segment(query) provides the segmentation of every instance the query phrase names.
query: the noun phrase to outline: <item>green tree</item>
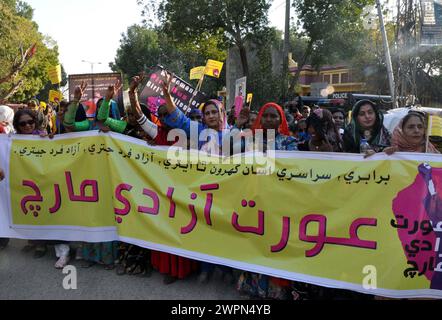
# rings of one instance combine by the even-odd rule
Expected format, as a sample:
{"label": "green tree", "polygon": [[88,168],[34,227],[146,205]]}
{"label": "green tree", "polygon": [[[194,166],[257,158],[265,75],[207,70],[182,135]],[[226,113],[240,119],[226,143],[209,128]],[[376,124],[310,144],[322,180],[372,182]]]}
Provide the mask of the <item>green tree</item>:
{"label": "green tree", "polygon": [[[363,11],[365,7],[372,4],[374,0],[295,0],[293,4],[297,17],[297,34],[302,38],[308,39],[307,45],[303,57],[297,62],[300,70],[309,61],[315,68],[319,69],[322,65],[350,59],[358,55],[363,44],[365,31],[363,27]],[[291,90],[293,92],[298,80],[299,73],[291,80]]]}
{"label": "green tree", "polygon": [[138,25],[134,25],[129,27],[126,33],[122,34],[122,38],[120,41],[120,46],[117,51],[115,62],[111,63],[110,66],[113,71],[122,72],[129,78],[133,77],[143,70],[146,70],[158,63],[161,53],[158,34],[156,31]]}
{"label": "green tree", "polygon": [[[222,37],[224,47],[236,46],[239,50],[243,69],[243,73],[246,77],[249,72],[249,67],[247,57],[246,43],[254,38],[254,36],[267,28],[268,22],[267,14],[271,4],[271,0],[162,0],[159,5],[158,16],[163,29],[170,37],[176,41],[198,45],[207,35],[217,37]],[[153,0],[138,1],[143,3],[146,13],[157,2]]]}
{"label": "green tree", "polygon": [[[136,75],[141,71],[149,71],[150,68],[157,65],[161,65],[185,80],[190,82],[189,77],[189,72],[191,68],[202,65],[205,65],[208,58],[226,60],[226,51],[221,51],[218,49],[220,40],[216,37],[206,34],[200,43],[196,44],[190,42],[186,43],[173,41],[163,32],[150,28],[138,25],[134,25],[129,27],[126,33],[122,35],[119,48],[114,62],[110,64],[111,69],[116,72],[122,72],[126,80]],[[220,88],[220,83],[224,83],[225,79],[225,75],[223,71],[221,80],[206,78],[204,85],[204,91],[211,95],[215,94]]]}
{"label": "green tree", "polygon": [[0,38],[1,42],[0,51],[0,64],[2,67],[0,70],[0,100],[21,101],[25,101],[34,96],[43,88],[48,81],[47,69],[49,66],[58,64],[58,48],[51,39],[45,38],[42,34],[38,32],[38,25],[28,18],[32,18],[32,9],[26,3],[13,0],[0,2],[0,21],[2,21],[2,26],[0,29]]}

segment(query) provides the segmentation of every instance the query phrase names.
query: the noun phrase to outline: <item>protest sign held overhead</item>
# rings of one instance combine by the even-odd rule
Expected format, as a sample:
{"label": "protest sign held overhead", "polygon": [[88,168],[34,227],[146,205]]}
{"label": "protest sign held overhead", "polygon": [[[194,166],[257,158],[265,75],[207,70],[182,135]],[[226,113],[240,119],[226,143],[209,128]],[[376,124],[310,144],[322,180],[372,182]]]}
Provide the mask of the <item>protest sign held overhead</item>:
{"label": "protest sign held overhead", "polygon": [[247,104],[250,104],[252,102],[253,98],[253,94],[251,93],[247,95]]}
{"label": "protest sign held overhead", "polygon": [[192,69],[191,68],[190,75],[190,80],[200,80],[204,75],[206,66],[200,66],[200,67],[196,67]]}
{"label": "protest sign held overhead", "polygon": [[57,90],[50,90],[49,93],[49,102],[58,104],[59,103],[63,100],[63,96],[62,92],[61,92]]}
{"label": "protest sign held overhead", "polygon": [[[195,89],[191,85],[175,75],[172,75],[171,94],[175,104],[181,111],[187,114],[192,110],[190,109],[199,108],[207,99],[205,94]],[[167,73],[173,74],[160,66],[157,66],[154,70],[148,77],[148,80],[140,95],[140,102],[146,104],[149,109],[153,114],[157,114],[158,108],[166,103],[163,96],[163,83],[166,81]]]}
{"label": "protest sign held overhead", "polygon": [[430,116],[429,119],[429,136],[433,136],[442,137],[442,117],[434,116]]}
{"label": "protest sign held overhead", "polygon": [[219,61],[209,59],[206,66],[205,71],[205,75],[211,76],[212,77],[219,78],[221,74],[224,63]]}
{"label": "protest sign held overhead", "polygon": [[[96,74],[89,74],[69,75],[69,96],[70,100],[73,100],[75,87],[79,86],[84,80],[88,85],[84,94],[81,102],[87,109],[86,113],[89,118],[94,118],[96,111],[96,105],[99,100],[104,97],[109,86],[114,85],[118,81],[122,82],[122,75],[119,73],[100,73]],[[124,113],[123,94],[121,90],[114,99],[117,103],[120,114]]]}
{"label": "protest sign held overhead", "polygon": [[51,82],[54,85],[61,83],[62,80],[61,65],[57,65],[48,68],[48,75]]}
{"label": "protest sign held overhead", "polygon": [[247,81],[247,77],[243,77],[241,78],[236,80],[235,97],[235,116],[238,117],[243,107],[244,103],[246,100]]}

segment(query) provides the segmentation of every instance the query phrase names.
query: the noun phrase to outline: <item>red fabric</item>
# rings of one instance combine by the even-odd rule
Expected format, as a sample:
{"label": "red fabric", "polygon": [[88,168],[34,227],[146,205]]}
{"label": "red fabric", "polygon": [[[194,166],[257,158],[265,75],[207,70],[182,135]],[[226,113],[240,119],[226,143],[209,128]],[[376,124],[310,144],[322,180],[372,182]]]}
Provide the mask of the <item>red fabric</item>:
{"label": "red fabric", "polygon": [[289,280],[279,278],[271,277],[270,276],[270,281],[280,287],[290,287],[292,282]]}
{"label": "red fabric", "polygon": [[158,127],[158,133],[154,141],[155,141],[155,144],[159,146],[170,146],[174,145],[177,141],[178,137],[175,141],[168,141],[167,137],[169,132],[169,130],[167,130],[162,127]]}
{"label": "red fabric", "polygon": [[5,130],[3,126],[1,124],[0,126],[0,134],[5,134]]}
{"label": "red fabric", "polygon": [[152,266],[162,274],[166,274],[179,279],[184,279],[190,275],[198,270],[198,262],[196,261],[178,256],[151,250],[151,260]]}
{"label": "red fabric", "polygon": [[[179,279],[183,279],[187,277],[198,270],[198,262],[193,260],[170,254],[162,252],[151,250],[151,262],[152,266],[162,274],[167,274],[171,276]],[[167,141],[167,137],[169,130],[167,130],[162,127],[158,127],[158,133],[155,139],[155,143],[159,146],[168,146],[172,145],[177,141],[173,142]]]}
{"label": "red fabric", "polygon": [[262,117],[265,111],[270,108],[273,108],[277,110],[280,116],[281,120],[281,124],[278,129],[278,133],[288,136],[290,136],[290,134],[287,121],[283,110],[278,104],[274,103],[268,103],[263,106],[259,112],[258,116],[253,127],[253,130],[262,129],[261,123]]}

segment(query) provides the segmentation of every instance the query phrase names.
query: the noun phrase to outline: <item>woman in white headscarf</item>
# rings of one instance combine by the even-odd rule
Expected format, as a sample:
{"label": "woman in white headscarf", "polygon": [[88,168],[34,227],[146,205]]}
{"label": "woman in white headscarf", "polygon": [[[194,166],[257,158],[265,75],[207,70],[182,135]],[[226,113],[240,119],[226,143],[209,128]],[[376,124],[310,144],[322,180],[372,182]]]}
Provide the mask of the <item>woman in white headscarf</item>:
{"label": "woman in white headscarf", "polygon": [[13,109],[7,106],[1,104],[0,109],[0,126],[2,126],[6,134],[13,133],[14,131],[13,123],[14,113]]}

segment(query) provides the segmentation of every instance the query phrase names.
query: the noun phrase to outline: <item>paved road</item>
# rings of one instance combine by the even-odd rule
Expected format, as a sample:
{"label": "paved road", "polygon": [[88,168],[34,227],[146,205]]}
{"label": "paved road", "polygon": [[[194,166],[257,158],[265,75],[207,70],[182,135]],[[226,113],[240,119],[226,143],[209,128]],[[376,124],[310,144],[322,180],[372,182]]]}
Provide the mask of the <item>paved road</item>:
{"label": "paved road", "polygon": [[115,271],[106,271],[102,266],[95,266],[89,269],[80,269],[80,262],[74,260],[71,264],[77,267],[78,283],[78,290],[64,290],[62,283],[65,276],[62,271],[54,268],[56,259],[53,247],[49,247],[48,255],[40,259],[33,259],[32,253],[22,253],[21,249],[27,241],[17,240],[11,240],[7,248],[0,252],[0,299],[28,299],[61,300],[93,299],[142,300],[235,300],[242,299],[236,291],[234,285],[225,285],[217,274],[209,284],[203,285],[199,284],[196,276],[172,284],[167,286],[163,284],[163,277],[155,271],[151,278],[143,278],[135,276],[117,276]]}

